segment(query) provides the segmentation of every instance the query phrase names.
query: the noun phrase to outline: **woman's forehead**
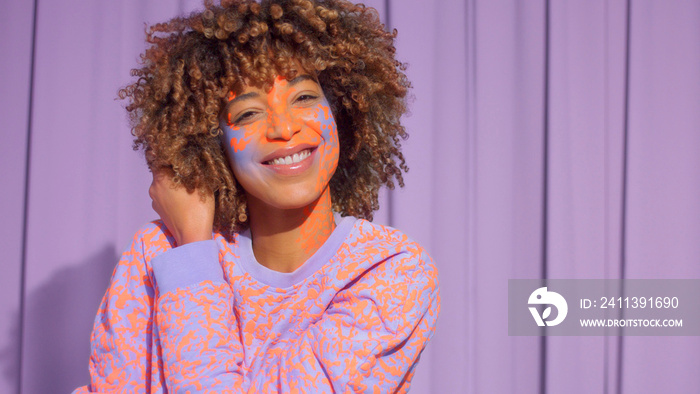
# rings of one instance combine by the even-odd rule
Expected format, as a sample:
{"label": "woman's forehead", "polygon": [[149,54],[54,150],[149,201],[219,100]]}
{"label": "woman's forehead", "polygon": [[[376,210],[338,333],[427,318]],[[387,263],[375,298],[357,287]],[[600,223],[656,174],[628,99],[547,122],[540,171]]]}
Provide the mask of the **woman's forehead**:
{"label": "woman's forehead", "polygon": [[288,80],[292,80],[300,75],[309,75],[318,83],[318,73],[314,67],[312,62],[305,62],[300,59],[292,57],[286,57],[279,59],[271,53],[267,60],[275,65],[262,75],[251,75],[252,73],[241,70],[237,83],[233,90],[236,92],[251,88],[266,89],[270,89],[271,87],[278,78],[283,78]]}

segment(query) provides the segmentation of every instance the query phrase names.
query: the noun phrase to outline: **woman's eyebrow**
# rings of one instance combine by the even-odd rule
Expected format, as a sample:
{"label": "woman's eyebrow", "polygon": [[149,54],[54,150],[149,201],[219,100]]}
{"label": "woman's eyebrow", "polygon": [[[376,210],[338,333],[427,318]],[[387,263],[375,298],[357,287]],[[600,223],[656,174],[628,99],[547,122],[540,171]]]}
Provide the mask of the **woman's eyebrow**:
{"label": "woman's eyebrow", "polygon": [[303,81],[308,80],[318,84],[317,80],[311,76],[307,74],[303,74],[294,78],[290,81],[289,82],[288,86],[293,86]]}
{"label": "woman's eyebrow", "polygon": [[252,92],[246,93],[235,97],[227,103],[227,107],[237,102],[248,99],[253,98],[259,97],[259,93],[254,91]]}

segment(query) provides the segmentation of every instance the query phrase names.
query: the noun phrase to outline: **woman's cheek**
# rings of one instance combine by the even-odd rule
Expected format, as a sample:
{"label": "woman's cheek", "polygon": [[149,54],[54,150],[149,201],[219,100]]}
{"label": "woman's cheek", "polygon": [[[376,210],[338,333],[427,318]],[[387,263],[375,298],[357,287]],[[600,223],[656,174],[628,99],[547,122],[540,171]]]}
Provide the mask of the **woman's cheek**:
{"label": "woman's cheek", "polygon": [[255,128],[243,127],[234,127],[224,122],[221,126],[223,133],[222,143],[227,154],[232,170],[236,171],[236,167],[246,167],[252,164],[256,143],[254,139],[256,132]]}
{"label": "woman's cheek", "polygon": [[317,112],[316,120],[318,129],[324,142],[323,147],[324,151],[322,155],[323,159],[321,163],[320,174],[317,187],[318,191],[322,191],[329,183],[337,167],[339,156],[339,142],[337,129],[337,125],[335,121],[331,110],[325,98]]}

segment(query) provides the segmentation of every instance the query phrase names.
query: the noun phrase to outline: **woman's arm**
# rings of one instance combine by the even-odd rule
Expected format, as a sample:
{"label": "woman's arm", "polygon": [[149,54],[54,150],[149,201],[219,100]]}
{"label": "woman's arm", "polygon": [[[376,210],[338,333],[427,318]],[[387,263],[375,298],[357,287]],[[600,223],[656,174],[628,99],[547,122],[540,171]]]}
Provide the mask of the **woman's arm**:
{"label": "woman's arm", "polygon": [[90,372],[91,384],[76,390],[77,393],[96,392],[145,392],[154,391],[160,384],[157,354],[152,354],[157,339],[153,329],[154,310],[153,306],[156,294],[151,267],[147,261],[153,255],[171,247],[159,223],[151,223],[136,234],[128,250],[124,252],[113,273],[109,287],[104,296],[95,319],[91,340]]}
{"label": "woman's arm", "polygon": [[172,178],[162,171],[154,171],[149,193],[153,201],[153,208],[163,220],[152,223],[137,233],[129,249],[123,255],[114,272],[108,289],[99,308],[92,332],[90,365],[91,385],[77,389],[74,393],[103,392],[156,392],[163,379],[157,333],[152,330],[157,317],[154,302],[158,295],[150,260],[157,255],[174,247],[211,238],[214,212],[214,199],[210,196],[203,197],[200,193],[189,193],[182,187],[173,183]]}
{"label": "woman's arm", "polygon": [[168,390],[173,393],[200,392],[214,390],[218,393],[239,392],[245,386],[243,370],[243,352],[236,319],[233,312],[233,296],[230,286],[224,278],[216,240],[190,243],[169,251],[154,258],[153,265],[160,295],[156,302],[157,317],[155,323],[161,342],[163,358],[163,372]]}

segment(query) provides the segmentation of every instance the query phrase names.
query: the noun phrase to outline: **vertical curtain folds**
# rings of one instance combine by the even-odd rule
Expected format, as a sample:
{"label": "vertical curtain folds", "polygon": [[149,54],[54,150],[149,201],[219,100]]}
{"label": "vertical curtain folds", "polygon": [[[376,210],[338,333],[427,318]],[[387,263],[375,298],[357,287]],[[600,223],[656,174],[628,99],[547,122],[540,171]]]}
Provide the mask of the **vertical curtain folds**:
{"label": "vertical curtain folds", "polygon": [[[442,309],[435,336],[422,356],[411,393],[688,392],[700,386],[700,338],[691,337],[509,337],[507,331],[507,282],[517,278],[700,278],[700,1],[620,0],[525,1],[507,0],[371,0],[366,4],[376,8],[390,27],[398,29],[397,53],[414,85],[410,116],[403,119],[410,137],[402,146],[410,168],[404,189],[383,193],[376,221],[402,229],[430,252],[440,272]],[[140,155],[133,152],[122,103],[114,100],[118,88],[128,83],[142,48],[144,23],[155,23],[200,7],[199,0],[157,3],[132,0],[113,2],[38,0],[34,19],[34,2],[4,2],[0,7],[3,143],[0,148],[2,214],[0,296],[0,392],[21,393],[67,392],[88,381],[89,335],[94,314],[118,255],[137,228],[154,218],[147,193],[150,177]]]}

